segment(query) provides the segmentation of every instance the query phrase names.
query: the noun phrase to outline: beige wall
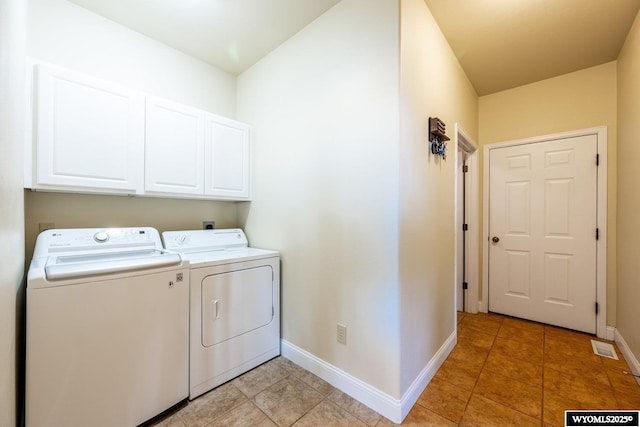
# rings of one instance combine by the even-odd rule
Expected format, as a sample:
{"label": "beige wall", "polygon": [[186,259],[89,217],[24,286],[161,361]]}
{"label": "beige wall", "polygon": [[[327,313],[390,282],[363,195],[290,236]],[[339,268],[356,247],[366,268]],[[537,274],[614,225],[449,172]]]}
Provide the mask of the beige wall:
{"label": "beige wall", "polygon": [[[242,222],[257,244],[282,251],[283,338],[397,399],[403,395],[452,333],[455,325],[454,293],[454,156],[443,162],[429,154],[425,121],[430,114],[446,121],[451,135],[456,121],[477,138],[477,96],[422,0],[372,3],[361,0],[345,0],[242,75],[238,79],[239,118],[254,125],[254,201],[241,207]],[[336,344],[335,327],[338,322],[348,325],[348,346]]]}
{"label": "beige wall", "polygon": [[[397,269],[398,187],[398,1],[343,0],[240,76],[238,80],[238,118],[253,125],[253,201],[240,209],[243,225],[256,246],[278,249],[282,254],[282,338],[393,397],[399,397],[399,318]],[[347,346],[336,342],[336,323],[347,325]]]}
{"label": "beige wall", "polygon": [[618,262],[617,267],[618,278],[617,307],[617,325],[618,330],[636,357],[640,359],[640,311],[638,305],[640,298],[640,231],[638,225],[638,212],[640,212],[640,175],[638,165],[640,155],[640,13],[636,19],[618,59],[618,167],[617,171],[618,183],[618,206],[617,217],[619,233],[617,243]]}
{"label": "beige wall", "polygon": [[[607,325],[616,325],[616,264],[617,142],[617,80],[616,76],[617,62],[609,63],[509,90],[481,97],[479,101],[479,138],[480,145],[601,126],[608,126],[608,160],[607,287]],[[484,240],[480,238],[481,246]]]}
{"label": "beige wall", "polygon": [[[455,329],[454,236],[455,202],[454,193],[456,149],[453,143],[454,123],[459,123],[473,139],[477,139],[478,123],[478,103],[476,94],[423,0],[401,0],[401,18],[400,155],[400,239],[401,354],[401,391],[405,392]],[[427,130],[429,116],[436,116],[445,122],[448,136],[453,140],[449,142],[447,159],[443,160],[430,154]]]}
{"label": "beige wall", "polygon": [[0,84],[0,145],[2,153],[0,159],[0,248],[0,351],[0,426],[14,426],[21,416],[16,411],[17,382],[21,382],[16,370],[21,364],[16,356],[20,343],[20,335],[24,332],[17,321],[22,315],[21,305],[24,297],[23,286],[24,261],[23,208],[22,173],[22,115],[24,72],[26,0],[5,0],[0,3]]}
{"label": "beige wall", "polygon": [[234,203],[179,199],[167,199],[143,197],[113,196],[57,193],[51,192],[33,192],[25,189],[25,225],[27,260],[31,259],[40,223],[54,223],[56,228],[82,228],[105,227],[144,226],[154,227],[160,231],[188,229],[202,229],[202,220],[215,220],[217,228],[228,228],[237,226],[236,208]]}
{"label": "beige wall", "polygon": [[[64,67],[154,95],[163,97],[232,118],[236,116],[236,78],[231,75],[88,11],[65,0],[30,0],[28,11],[27,52],[30,57]],[[236,226],[236,203],[225,202],[110,196],[101,196],[55,193],[35,193],[28,191],[26,195],[26,259],[30,259],[41,222],[54,223],[56,227],[151,226],[161,230],[174,229],[201,228],[203,220],[215,219],[217,228]]]}

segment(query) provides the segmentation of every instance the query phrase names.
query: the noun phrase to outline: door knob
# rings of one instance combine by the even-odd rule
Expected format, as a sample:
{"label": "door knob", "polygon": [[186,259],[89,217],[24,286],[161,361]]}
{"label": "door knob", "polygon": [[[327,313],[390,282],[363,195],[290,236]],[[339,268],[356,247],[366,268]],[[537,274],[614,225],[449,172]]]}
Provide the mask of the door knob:
{"label": "door knob", "polygon": [[499,237],[495,236],[492,238],[492,242],[494,243],[498,243],[500,241]]}

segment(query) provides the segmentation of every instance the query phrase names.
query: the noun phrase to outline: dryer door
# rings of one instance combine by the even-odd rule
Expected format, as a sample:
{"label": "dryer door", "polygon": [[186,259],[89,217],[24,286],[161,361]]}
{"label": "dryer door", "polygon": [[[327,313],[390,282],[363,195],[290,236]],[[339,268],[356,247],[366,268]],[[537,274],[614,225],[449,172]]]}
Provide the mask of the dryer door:
{"label": "dryer door", "polygon": [[211,275],[204,278],[202,284],[202,346],[208,347],[267,325],[273,320],[273,270],[269,265]]}

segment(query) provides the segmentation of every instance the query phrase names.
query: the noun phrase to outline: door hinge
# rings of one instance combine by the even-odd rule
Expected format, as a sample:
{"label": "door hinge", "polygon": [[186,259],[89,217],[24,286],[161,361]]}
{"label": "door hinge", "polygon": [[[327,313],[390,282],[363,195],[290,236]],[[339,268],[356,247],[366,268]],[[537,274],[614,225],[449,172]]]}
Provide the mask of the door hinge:
{"label": "door hinge", "polygon": [[596,240],[599,240],[599,228],[596,228],[595,236]]}
{"label": "door hinge", "polygon": [[468,288],[468,282],[463,282],[462,284],[462,288],[463,290],[467,290]]}
{"label": "door hinge", "polygon": [[597,315],[599,312],[599,306],[598,302],[595,302],[595,314]]}
{"label": "door hinge", "polygon": [[599,154],[596,154],[596,166],[599,166],[599,158],[600,158]]}
{"label": "door hinge", "polygon": [[463,165],[462,171],[464,172],[462,173],[467,173],[468,171],[468,165]]}
{"label": "door hinge", "polygon": [[462,229],[464,231],[468,231],[468,224],[464,223],[466,224],[463,224]]}

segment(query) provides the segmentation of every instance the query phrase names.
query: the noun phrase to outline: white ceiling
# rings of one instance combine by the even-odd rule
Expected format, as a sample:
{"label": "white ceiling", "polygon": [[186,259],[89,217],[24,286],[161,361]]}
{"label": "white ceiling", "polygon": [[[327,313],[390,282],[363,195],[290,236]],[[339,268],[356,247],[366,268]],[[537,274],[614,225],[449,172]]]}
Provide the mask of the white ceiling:
{"label": "white ceiling", "polygon": [[[425,0],[449,43],[479,95],[488,94],[615,60],[640,7],[640,0]],[[235,75],[239,74],[341,0],[69,0],[74,3]]]}
{"label": "white ceiling", "polygon": [[69,0],[76,4],[145,35],[235,75],[240,74],[264,56],[340,1],[336,0]]}

